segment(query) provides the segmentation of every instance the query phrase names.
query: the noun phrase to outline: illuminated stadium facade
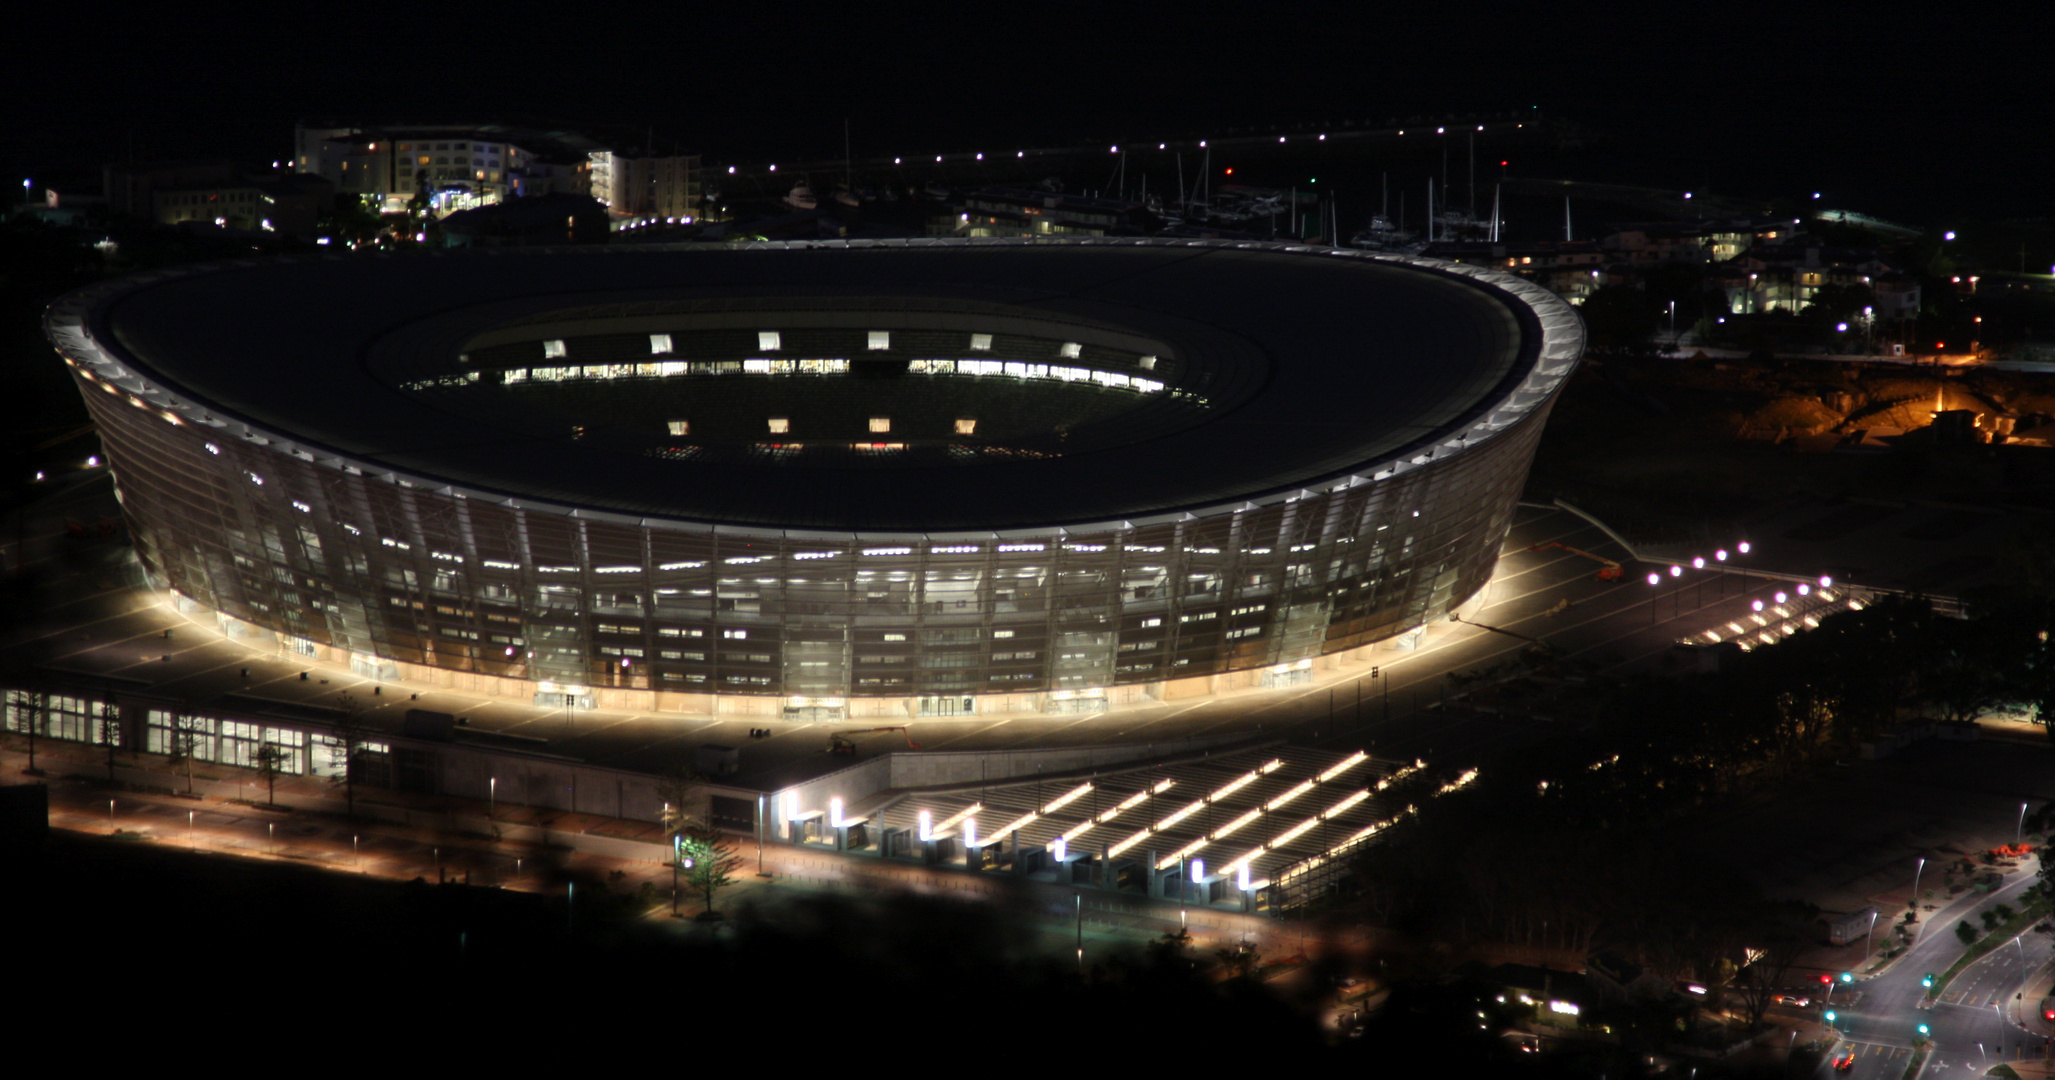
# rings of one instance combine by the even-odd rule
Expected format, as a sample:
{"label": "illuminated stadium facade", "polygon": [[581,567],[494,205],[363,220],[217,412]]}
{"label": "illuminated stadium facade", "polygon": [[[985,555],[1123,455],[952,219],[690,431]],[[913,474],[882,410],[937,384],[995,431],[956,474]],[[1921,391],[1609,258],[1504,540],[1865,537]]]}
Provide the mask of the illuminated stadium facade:
{"label": "illuminated stadium facade", "polygon": [[1413,258],[1275,245],[1112,240],[783,244],[237,262],[142,275],[75,293],[52,307],[45,328],[78,379],[99,429],[141,562],[185,609],[376,678],[412,678],[487,693],[645,709],[814,716],[1094,709],[1108,701],[1302,681],[1320,659],[1392,638],[1444,614],[1487,581],[1551,402],[1582,351],[1576,314],[1544,290],[1492,271]]}

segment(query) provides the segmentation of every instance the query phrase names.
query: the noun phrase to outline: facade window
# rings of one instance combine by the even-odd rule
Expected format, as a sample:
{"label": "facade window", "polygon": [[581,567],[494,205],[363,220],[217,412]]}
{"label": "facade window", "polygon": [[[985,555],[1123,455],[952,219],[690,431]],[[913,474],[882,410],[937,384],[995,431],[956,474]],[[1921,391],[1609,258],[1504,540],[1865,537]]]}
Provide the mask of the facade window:
{"label": "facade window", "polygon": [[552,339],[543,341],[543,352],[546,359],[562,358],[567,356],[566,343],[560,339]]}
{"label": "facade window", "polygon": [[974,351],[988,351],[992,350],[993,334],[972,334],[969,348]]}
{"label": "facade window", "polygon": [[767,419],[769,434],[786,434],[790,432],[790,423],[789,418],[776,417]]}
{"label": "facade window", "polygon": [[777,331],[759,331],[758,336],[758,348],[763,351],[778,351],[781,347],[781,334]]}
{"label": "facade window", "polygon": [[673,343],[671,334],[651,334],[649,338],[651,355],[670,354],[673,350]]}
{"label": "facade window", "polygon": [[976,418],[958,418],[955,422],[954,427],[955,433],[961,435],[974,435],[977,423]]}
{"label": "facade window", "polygon": [[891,421],[889,417],[882,417],[874,416],[869,418],[869,425],[868,430],[872,433],[882,434],[891,432]]}
{"label": "facade window", "polygon": [[890,331],[874,331],[867,332],[867,346],[870,351],[882,351],[890,349]]}

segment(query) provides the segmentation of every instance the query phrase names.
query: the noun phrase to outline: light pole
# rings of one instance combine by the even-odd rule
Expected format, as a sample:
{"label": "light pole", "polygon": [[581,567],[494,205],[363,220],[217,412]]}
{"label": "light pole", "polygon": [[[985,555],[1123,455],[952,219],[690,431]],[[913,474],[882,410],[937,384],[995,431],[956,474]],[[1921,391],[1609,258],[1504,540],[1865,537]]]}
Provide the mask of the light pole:
{"label": "light pole", "polygon": [[1082,937],[1082,898],[1081,892],[1074,895],[1074,902],[1076,937],[1076,961],[1079,974],[1083,974],[1082,954],[1083,956]]}
{"label": "light pole", "polygon": [[2016,828],[2016,844],[2023,840],[2023,823],[2028,805],[2028,803],[2023,801],[2020,808],[2020,812],[2018,822]]}
{"label": "light pole", "polygon": [[1866,934],[1866,940],[1865,965],[1871,959],[1873,948],[1873,939],[1874,927],[1879,913],[1873,909],[1870,916],[1869,928]]}
{"label": "light pole", "polygon": [[196,850],[196,842],[194,834],[194,811],[189,810],[188,817],[189,850]]}
{"label": "light pole", "polygon": [[489,794],[488,817],[490,819],[494,818],[496,814],[496,786],[497,780],[495,776],[489,779]]}

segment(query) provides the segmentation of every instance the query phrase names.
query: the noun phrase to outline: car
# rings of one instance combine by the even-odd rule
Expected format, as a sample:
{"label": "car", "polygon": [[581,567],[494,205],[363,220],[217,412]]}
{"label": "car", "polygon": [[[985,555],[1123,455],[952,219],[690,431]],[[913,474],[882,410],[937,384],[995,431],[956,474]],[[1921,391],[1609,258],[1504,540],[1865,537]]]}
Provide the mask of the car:
{"label": "car", "polygon": [[1803,1008],[1810,1004],[1810,997],[1794,994],[1777,994],[1772,996],[1771,1001],[1774,1004],[1794,1008]]}
{"label": "car", "polygon": [[1844,1050],[1837,1056],[1833,1058],[1831,1063],[1834,1070],[1841,1072],[1852,1071],[1855,1057],[1853,1050]]}

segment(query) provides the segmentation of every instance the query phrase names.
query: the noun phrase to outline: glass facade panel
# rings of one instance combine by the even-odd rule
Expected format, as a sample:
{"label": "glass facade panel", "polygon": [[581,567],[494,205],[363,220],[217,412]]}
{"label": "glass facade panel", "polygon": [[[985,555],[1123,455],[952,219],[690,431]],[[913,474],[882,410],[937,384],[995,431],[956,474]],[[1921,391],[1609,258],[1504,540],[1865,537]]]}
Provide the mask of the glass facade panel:
{"label": "glass facade panel", "polygon": [[[1489,578],[1558,381],[1506,412],[1501,425],[1282,499],[1137,521],[951,536],[778,531],[579,511],[507,498],[477,497],[293,450],[271,438],[237,437],[135,403],[78,363],[72,366],[113,466],[138,556],[152,577],[204,606],[311,647],[326,645],[358,657],[569,685],[828,697],[871,694],[923,699],[934,710],[982,693],[1072,691],[1275,667],[1393,637],[1470,597]],[[329,748],[227,720],[202,732],[205,759],[250,766],[261,742],[277,747],[289,772],[327,769]],[[585,338],[520,343],[535,381],[544,351],[638,377],[658,339],[690,365],[696,337],[621,333],[621,365]],[[1097,345],[1032,359],[949,360],[956,378],[971,364],[1042,365],[1018,377],[1092,384]],[[909,329],[864,336],[864,348],[964,348],[968,333]],[[87,703],[55,698],[42,721],[55,737],[89,739]],[[169,713],[149,713],[145,745],[164,754],[179,735]],[[809,349],[797,328],[776,341],[789,353]],[[737,369],[706,378],[778,380]],[[958,422],[953,408],[934,422],[939,432]],[[10,701],[9,730],[28,720]],[[1048,364],[1082,353],[1079,368]],[[759,346],[755,326],[734,333]],[[833,481],[816,481],[830,507]],[[896,407],[889,428],[908,427]]]}

